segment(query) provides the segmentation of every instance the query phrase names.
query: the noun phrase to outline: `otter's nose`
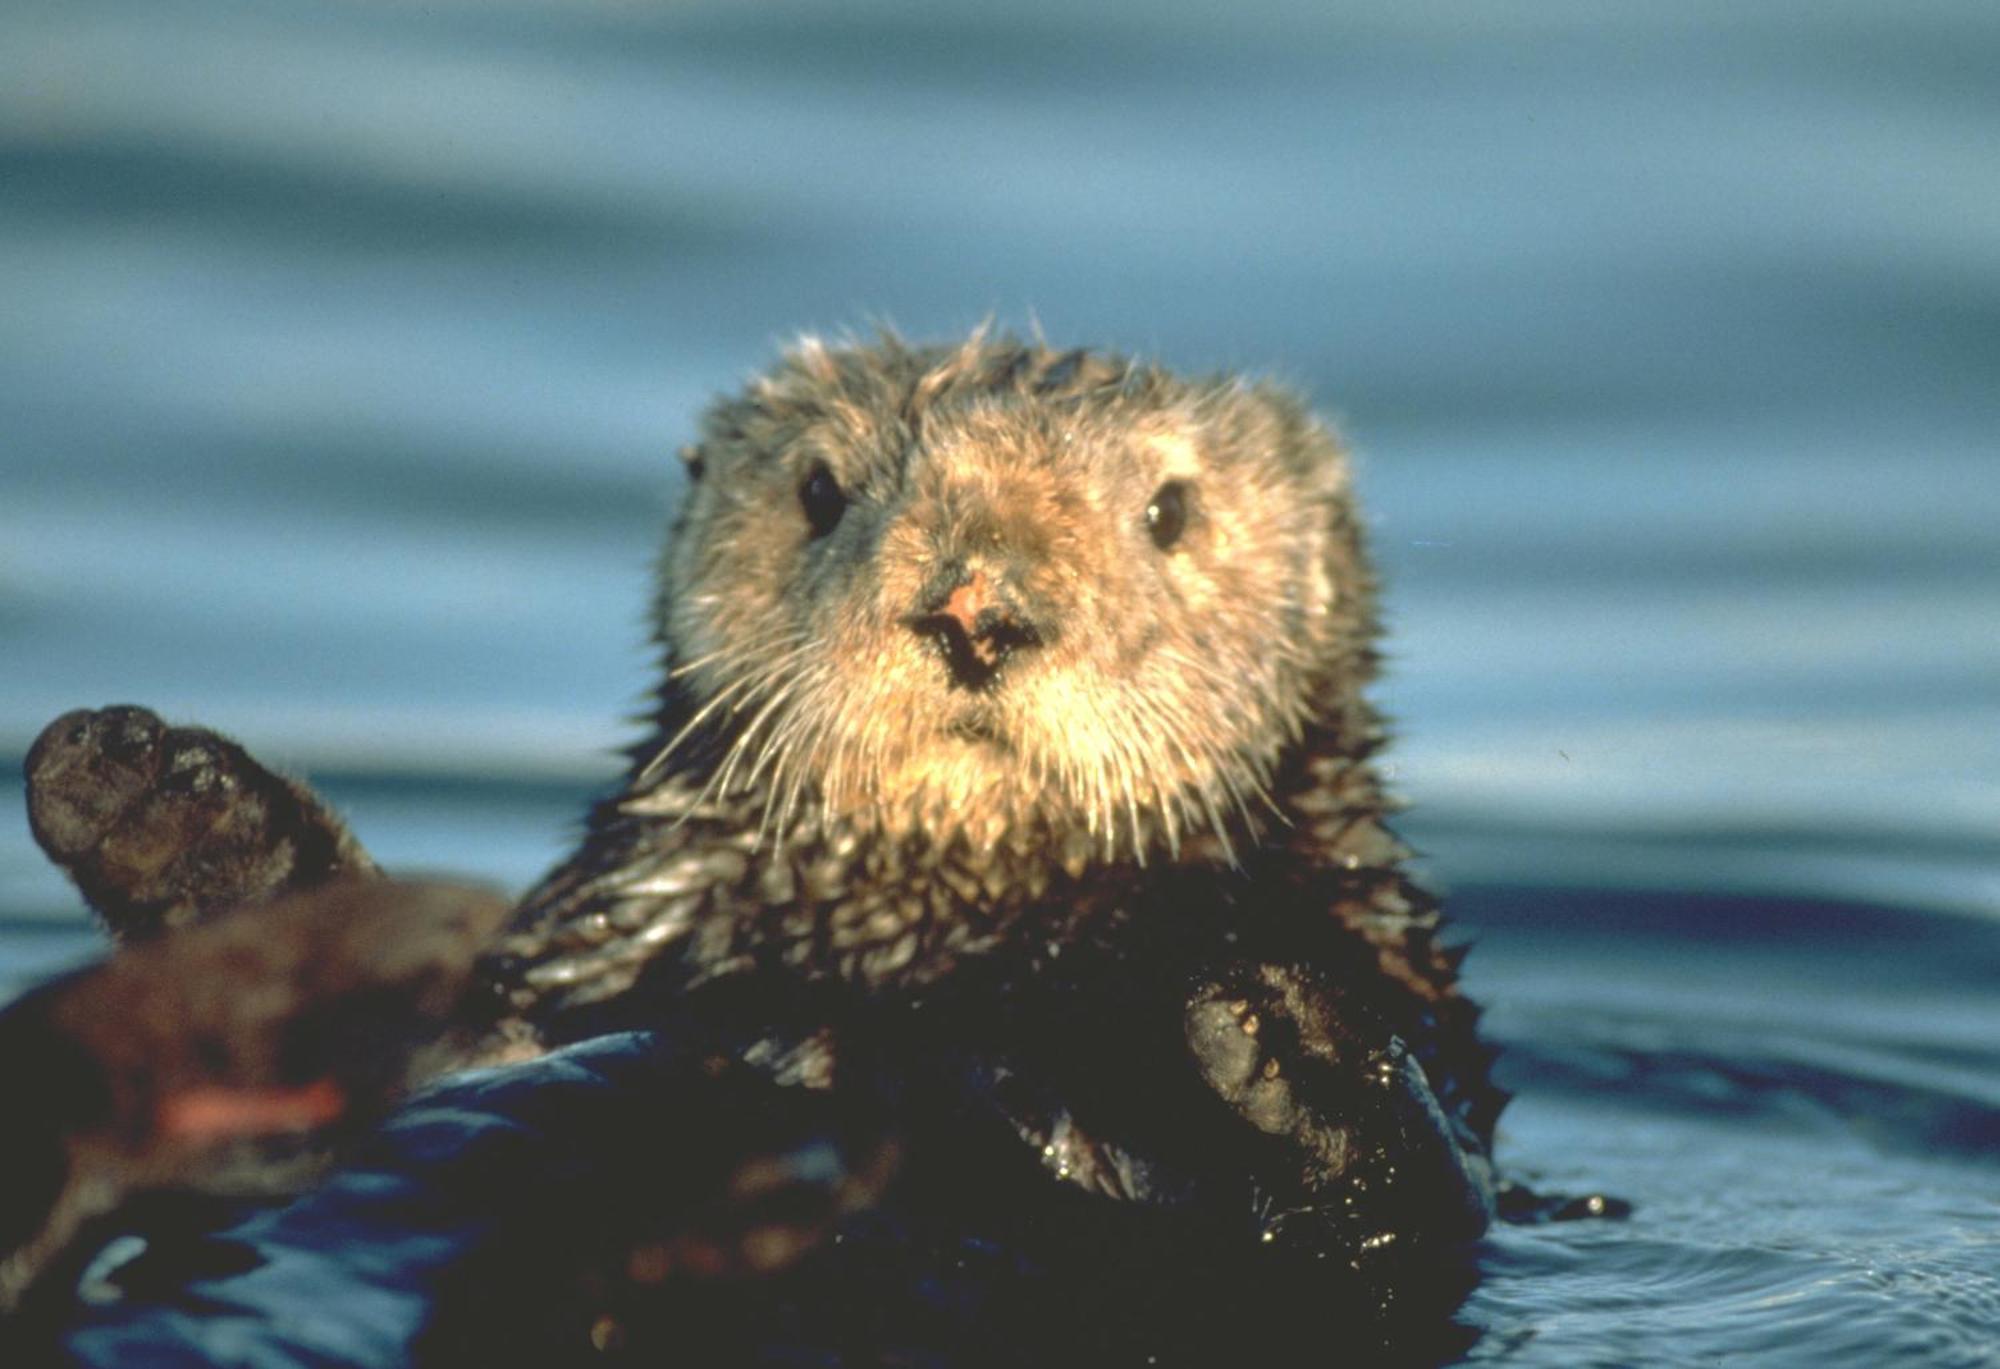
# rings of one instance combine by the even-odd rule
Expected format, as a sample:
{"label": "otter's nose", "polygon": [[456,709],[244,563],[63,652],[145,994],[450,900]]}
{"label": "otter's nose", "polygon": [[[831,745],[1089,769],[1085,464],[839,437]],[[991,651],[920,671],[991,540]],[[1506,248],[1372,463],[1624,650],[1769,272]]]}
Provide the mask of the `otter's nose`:
{"label": "otter's nose", "polygon": [[913,631],[935,644],[956,686],[976,690],[990,687],[1003,665],[1018,651],[1042,644],[1042,633],[985,570],[953,564],[935,584],[920,612],[906,621]]}

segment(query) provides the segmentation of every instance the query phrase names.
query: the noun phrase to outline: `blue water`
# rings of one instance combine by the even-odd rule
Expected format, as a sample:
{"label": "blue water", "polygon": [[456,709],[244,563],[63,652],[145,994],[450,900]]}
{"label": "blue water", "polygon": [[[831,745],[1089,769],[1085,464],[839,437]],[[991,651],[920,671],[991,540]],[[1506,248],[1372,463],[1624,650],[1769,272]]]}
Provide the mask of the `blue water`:
{"label": "blue water", "polygon": [[[560,852],[646,687],[645,583],[693,413],[797,332],[891,321],[920,337],[955,335],[986,315],[1199,368],[1248,367],[1295,383],[1354,436],[1388,590],[1398,786],[1417,803],[1407,826],[1481,943],[1467,973],[1509,1055],[1503,1159],[1548,1187],[1610,1190],[1638,1204],[1631,1222],[1499,1231],[1463,1319],[1484,1332],[1471,1357],[1527,1365],[2000,1363],[2000,232],[2000,10],[1983,0],[1594,6],[1548,0],[950,5],[932,2],[321,4],[69,0],[0,12],[0,758],[67,707],[131,699],[222,727],[325,784],[385,863],[523,884]],[[90,950],[73,898],[32,849],[11,782],[0,805],[0,994]]]}

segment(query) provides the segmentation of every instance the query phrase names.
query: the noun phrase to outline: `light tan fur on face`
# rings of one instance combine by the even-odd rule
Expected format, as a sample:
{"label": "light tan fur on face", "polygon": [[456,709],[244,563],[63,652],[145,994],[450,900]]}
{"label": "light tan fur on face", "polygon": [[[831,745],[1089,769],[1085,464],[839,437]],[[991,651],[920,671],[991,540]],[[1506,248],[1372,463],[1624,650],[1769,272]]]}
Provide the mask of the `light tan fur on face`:
{"label": "light tan fur on face", "polygon": [[[1171,848],[1203,833],[1227,856],[1232,833],[1256,826],[1255,810],[1282,750],[1308,722],[1334,720],[1367,675],[1368,597],[1339,446],[1286,395],[1234,381],[1183,381],[1140,363],[976,338],[953,350],[912,350],[893,340],[839,349],[808,341],[747,393],[709,413],[687,502],[662,566],[662,634],[695,720],[654,759],[654,769],[675,770],[684,740],[708,727],[724,739],[702,781],[715,792],[760,791],[777,826],[816,805],[830,826],[990,844],[1020,830],[1085,831],[1106,852]],[[910,626],[950,562],[1006,598],[1038,633],[1041,644],[1014,651],[988,689],[958,688],[935,644]],[[849,499],[838,525],[815,538],[798,493],[816,461],[824,463]],[[1163,550],[1148,531],[1145,509],[1168,480],[1185,484],[1188,514],[1181,537]]]}

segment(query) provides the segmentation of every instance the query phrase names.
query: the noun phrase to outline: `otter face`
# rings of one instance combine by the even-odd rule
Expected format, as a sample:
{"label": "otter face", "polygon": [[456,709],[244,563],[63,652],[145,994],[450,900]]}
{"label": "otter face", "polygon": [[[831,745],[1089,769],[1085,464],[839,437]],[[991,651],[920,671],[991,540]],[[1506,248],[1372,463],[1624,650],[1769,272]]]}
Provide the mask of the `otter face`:
{"label": "otter face", "polygon": [[1229,826],[1263,787],[1281,750],[1319,710],[1326,681],[1365,673],[1368,588],[1354,537],[1344,460],[1333,440],[1286,397],[1233,382],[1192,384],[1123,360],[976,339],[955,351],[913,351],[895,343],[834,351],[808,343],[741,397],[716,406],[690,462],[694,480],[664,563],[659,616],[676,681],[691,703],[690,736],[707,727],[724,740],[704,781],[724,793],[748,787],[782,820],[804,803],[848,824],[995,840],[1030,825],[1079,830],[1136,854],[1205,829],[1227,848]]}

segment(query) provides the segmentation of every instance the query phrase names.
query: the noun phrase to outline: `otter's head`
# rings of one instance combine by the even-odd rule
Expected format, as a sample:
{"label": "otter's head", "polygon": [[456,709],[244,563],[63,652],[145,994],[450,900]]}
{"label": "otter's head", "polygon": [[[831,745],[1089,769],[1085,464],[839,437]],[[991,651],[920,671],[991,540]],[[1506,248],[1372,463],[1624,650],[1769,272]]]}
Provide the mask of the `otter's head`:
{"label": "otter's head", "polygon": [[646,771],[760,798],[782,827],[796,809],[861,830],[959,835],[982,845],[1025,830],[1087,831],[1104,850],[1179,847],[1196,834],[1224,853],[1285,751],[1308,726],[1341,718],[1368,673],[1371,590],[1357,544],[1345,461],[1335,441],[1284,394],[1231,379],[1189,382],[1125,359],[977,338],[955,349],[915,350],[894,341],[835,350],[808,340],[741,396],[718,403],[688,456],[691,487],[664,562],[658,624],[668,651],[667,734]]}

